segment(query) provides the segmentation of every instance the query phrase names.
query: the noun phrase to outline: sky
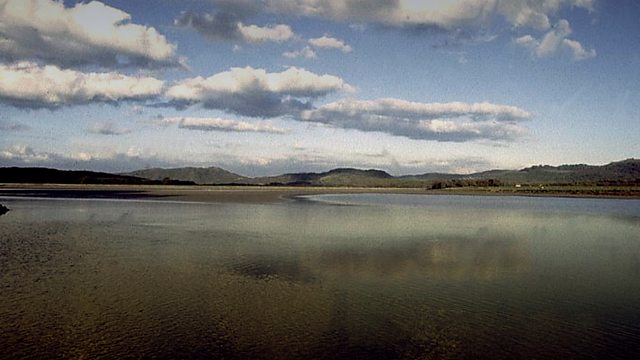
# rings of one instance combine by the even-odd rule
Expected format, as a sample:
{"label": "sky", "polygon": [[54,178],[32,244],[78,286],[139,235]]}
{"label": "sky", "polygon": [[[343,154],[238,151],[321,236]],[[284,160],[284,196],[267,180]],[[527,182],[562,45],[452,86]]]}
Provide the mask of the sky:
{"label": "sky", "polygon": [[216,166],[248,176],[274,175],[287,172],[324,171],[337,167],[376,168],[398,175],[432,172],[468,173],[493,169],[516,169],[539,164],[602,164],[640,156],[640,2],[633,0],[132,0],[96,1],[0,0],[0,166],[37,166],[117,172],[153,167]]}

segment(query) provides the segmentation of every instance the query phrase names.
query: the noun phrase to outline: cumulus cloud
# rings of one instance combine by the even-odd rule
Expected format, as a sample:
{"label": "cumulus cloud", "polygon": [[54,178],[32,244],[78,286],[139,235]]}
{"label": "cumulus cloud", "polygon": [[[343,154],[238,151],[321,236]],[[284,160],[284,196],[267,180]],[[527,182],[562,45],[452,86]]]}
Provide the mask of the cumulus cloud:
{"label": "cumulus cloud", "polygon": [[256,43],[268,41],[281,42],[292,39],[295,35],[290,26],[282,24],[261,27],[256,25],[245,25],[241,22],[242,17],[230,12],[223,12],[199,14],[191,12],[185,12],[175,20],[175,25],[183,27],[191,27],[209,39],[216,40],[227,40],[242,41],[252,43]]}
{"label": "cumulus cloud", "polygon": [[513,140],[526,134],[527,129],[517,123],[521,121],[531,119],[532,115],[526,111],[515,106],[499,105],[485,102],[481,103],[464,103],[460,102],[442,103],[425,103],[413,102],[397,99],[380,99],[371,101],[343,100],[327,104],[316,109],[302,111],[297,120],[321,123],[340,128],[380,132],[415,139],[460,142],[483,139],[496,141]]}
{"label": "cumulus cloud", "polygon": [[535,57],[542,58],[555,54],[560,47],[562,47],[570,49],[575,60],[583,60],[597,55],[594,49],[586,50],[579,41],[573,40],[567,38],[572,32],[569,22],[562,18],[558,23],[539,40],[530,35],[525,35],[514,40],[517,44],[529,49]]}
{"label": "cumulus cloud", "polygon": [[130,14],[97,1],[79,3],[72,7],[66,8],[62,1],[44,0],[0,0],[0,57],[10,61],[28,60],[40,60],[65,67],[86,64],[96,64],[109,67],[128,65],[153,65],[157,66],[178,65],[180,61],[176,54],[176,46],[172,44],[154,28],[133,23]]}
{"label": "cumulus cloud", "polygon": [[302,58],[309,59],[315,59],[317,56],[316,49],[337,49],[345,53],[350,53],[353,49],[343,41],[336,38],[325,36],[309,39],[307,43],[311,46],[306,46],[300,50],[285,52],[281,55],[290,59]]}
{"label": "cumulus cloud", "polygon": [[218,73],[207,78],[199,77],[179,81],[168,89],[165,95],[174,106],[182,106],[201,103],[204,108],[225,110],[236,114],[255,117],[274,117],[294,113],[304,109],[310,108],[310,100],[340,91],[353,91],[352,87],[339,77],[328,75],[319,75],[300,68],[291,67],[281,73],[267,73],[264,69],[244,68],[232,68],[228,71]]}
{"label": "cumulus cloud", "polygon": [[228,119],[218,118],[188,117],[168,117],[161,120],[163,124],[177,124],[179,128],[183,129],[205,131],[241,132],[269,133],[272,134],[283,134],[287,133],[287,129],[278,128],[266,123],[253,123]]}
{"label": "cumulus cloud", "polygon": [[[359,25],[359,29],[364,29],[365,24],[380,25],[384,27],[400,28],[412,31],[427,31],[447,34],[457,39],[468,38],[477,41],[488,41],[495,39],[495,35],[487,34],[488,29],[497,24],[504,22],[517,29],[529,29],[548,32],[543,39],[528,43],[528,47],[536,47],[535,51],[543,56],[547,53],[553,53],[555,48],[561,46],[572,50],[576,59],[592,57],[596,51],[581,49],[576,40],[562,41],[566,36],[561,32],[570,28],[561,22],[552,30],[552,25],[563,10],[577,8],[592,12],[596,0],[457,0],[435,1],[395,0],[244,0],[232,9],[227,1],[214,1],[219,9],[217,13],[210,15],[184,14],[177,24],[190,24],[204,34],[214,38],[241,39],[239,27],[243,19],[264,12],[279,15],[288,15],[320,18]],[[326,37],[310,40],[311,46],[316,50],[322,47],[329,46],[349,52],[350,47],[339,40]],[[285,53],[284,55],[291,58],[309,56],[311,49]],[[522,38],[520,42],[532,39]]]}
{"label": "cumulus cloud", "polygon": [[451,31],[468,26],[481,26],[487,24],[496,17],[501,17],[514,26],[523,27],[529,27],[541,30],[547,30],[550,26],[550,17],[558,13],[561,9],[569,7],[577,7],[589,10],[593,9],[594,0],[549,0],[545,1],[535,0],[462,0],[440,1],[383,0],[265,0],[267,11],[301,16],[318,17],[344,22],[377,23],[389,26],[420,26],[433,27]]}
{"label": "cumulus cloud", "polygon": [[244,39],[249,42],[258,42],[269,41],[282,42],[290,39],[295,35],[288,25],[279,25],[260,27],[261,26],[252,25],[246,26],[241,23],[239,25],[239,31]]}
{"label": "cumulus cloud", "polygon": [[303,48],[303,49],[295,51],[288,52],[284,52],[282,55],[287,58],[291,59],[300,58],[311,59],[315,59],[317,56],[316,52],[311,48],[312,47],[307,46]]}
{"label": "cumulus cloud", "polygon": [[353,50],[352,47],[346,44],[341,40],[333,37],[329,37],[325,35],[319,38],[313,38],[308,40],[308,43],[312,46],[316,48],[331,49],[337,49],[345,53],[349,53]]}
{"label": "cumulus cloud", "polygon": [[107,122],[105,123],[98,123],[91,126],[88,129],[89,132],[94,134],[103,135],[115,136],[128,134],[132,132],[131,129],[126,129],[118,127],[115,123]]}
{"label": "cumulus cloud", "polygon": [[124,100],[142,100],[158,96],[162,93],[164,85],[163,81],[151,77],[135,76],[127,76],[115,72],[95,73],[85,73],[72,70],[65,70],[53,65],[42,66],[29,62],[8,65],[0,64],[0,102],[4,102],[17,107],[40,108],[55,108],[67,105],[84,104],[94,102],[116,102]]}

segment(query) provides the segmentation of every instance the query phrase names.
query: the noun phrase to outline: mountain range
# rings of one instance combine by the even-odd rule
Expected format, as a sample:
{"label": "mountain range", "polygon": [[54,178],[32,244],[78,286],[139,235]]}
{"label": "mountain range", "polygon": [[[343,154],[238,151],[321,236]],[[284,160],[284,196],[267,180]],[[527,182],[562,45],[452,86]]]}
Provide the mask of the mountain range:
{"label": "mountain range", "polygon": [[246,177],[217,167],[199,168],[190,167],[167,169],[158,168],[144,169],[122,174],[114,174],[84,171],[70,171],[42,168],[0,168],[0,183],[124,184],[165,184],[220,185],[317,186],[368,187],[424,187],[439,188],[443,187],[548,184],[617,185],[640,185],[640,159],[628,159],[599,166],[581,164],[556,166],[540,165],[517,170],[493,170],[469,174],[428,173],[416,175],[393,176],[382,170],[365,170],[350,168],[340,168],[318,173],[293,173],[264,177]]}
{"label": "mountain range", "polygon": [[249,178],[216,167],[204,168],[152,169],[140,170],[124,174],[153,180],[175,180],[191,182],[198,184],[274,185],[299,186],[409,187],[422,187],[440,184],[445,187],[452,186],[487,186],[503,184],[576,184],[599,185],[640,185],[640,161],[634,158],[599,166],[581,164],[577,165],[564,165],[558,166],[540,165],[517,170],[493,170],[469,174],[428,173],[417,175],[393,176],[382,170],[363,170],[351,168],[340,168],[318,173],[292,173],[274,176]]}

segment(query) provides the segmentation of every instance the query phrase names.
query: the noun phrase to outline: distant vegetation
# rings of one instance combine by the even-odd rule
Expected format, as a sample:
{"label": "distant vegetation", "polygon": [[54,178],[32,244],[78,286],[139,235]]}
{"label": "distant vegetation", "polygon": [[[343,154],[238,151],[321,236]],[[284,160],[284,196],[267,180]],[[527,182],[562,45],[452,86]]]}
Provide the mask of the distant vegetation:
{"label": "distant vegetation", "polygon": [[421,188],[437,190],[455,188],[494,188],[515,187],[527,189],[543,186],[640,186],[640,160],[629,159],[600,166],[582,165],[564,165],[556,167],[547,165],[535,166],[519,170],[494,170],[464,175],[433,173],[395,177],[381,170],[364,170],[349,168],[341,168],[319,173],[292,173],[275,176],[250,178],[233,173],[217,167],[203,168],[187,168],[165,169],[157,168],[140,170],[124,174],[113,174],[84,171],[65,171],[42,168],[0,168],[0,183],[51,183],[74,184],[170,184],[233,185],[288,186],[365,187],[392,187]]}

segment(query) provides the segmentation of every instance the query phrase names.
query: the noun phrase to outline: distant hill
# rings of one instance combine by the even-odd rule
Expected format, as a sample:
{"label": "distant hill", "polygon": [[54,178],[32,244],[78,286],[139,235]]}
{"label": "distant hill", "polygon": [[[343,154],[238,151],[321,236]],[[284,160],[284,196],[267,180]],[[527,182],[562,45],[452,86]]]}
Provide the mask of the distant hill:
{"label": "distant hill", "polygon": [[[107,173],[87,171],[71,171],[43,168],[30,168],[11,167],[7,168],[0,168],[0,183],[43,183],[66,184],[164,184],[159,181],[153,181],[143,178],[132,176],[119,175]],[[165,183],[172,184],[181,184],[180,182],[174,181],[163,182]]]}
{"label": "distant hill", "polygon": [[393,186],[398,180],[386,172],[379,170],[364,170],[349,168],[340,168],[320,173],[294,173],[268,177],[260,177],[247,180],[246,183],[260,185],[277,185],[300,186],[334,186],[369,187]]}
{"label": "distant hill", "polygon": [[214,185],[236,183],[241,183],[247,179],[246,177],[239,175],[217,167],[200,168],[192,167],[186,167],[184,168],[178,168],[168,169],[158,168],[144,169],[122,174],[123,175],[139,177],[157,181],[162,181],[166,179],[191,182],[198,184],[209,184]]}
{"label": "distant hill", "polygon": [[567,184],[616,185],[640,184],[640,160],[629,159],[619,162],[615,162],[602,166],[583,165],[535,166],[519,170],[493,170],[469,174],[428,173],[395,177],[382,170],[364,170],[352,168],[340,168],[318,173],[309,172],[301,173],[290,173],[274,176],[250,178],[241,176],[216,167],[204,168],[146,169],[125,174],[156,180],[170,179],[175,180],[192,181],[198,184],[214,184],[312,186],[373,187],[429,187],[438,182],[442,182],[445,186],[482,186],[504,184]]}

